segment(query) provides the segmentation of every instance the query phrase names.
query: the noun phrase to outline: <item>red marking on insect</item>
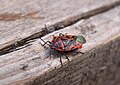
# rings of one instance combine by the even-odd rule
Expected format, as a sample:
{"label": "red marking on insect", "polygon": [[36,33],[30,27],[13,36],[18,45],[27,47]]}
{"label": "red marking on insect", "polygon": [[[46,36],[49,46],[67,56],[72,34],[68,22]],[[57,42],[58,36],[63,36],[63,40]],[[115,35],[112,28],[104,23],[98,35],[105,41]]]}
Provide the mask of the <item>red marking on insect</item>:
{"label": "red marking on insect", "polygon": [[67,35],[62,34],[61,32],[59,35],[60,36],[57,36],[53,37],[52,41],[51,42],[51,48],[55,49],[56,50],[64,52],[67,51],[71,51],[77,49],[82,48],[82,42],[78,42],[77,38],[79,38],[77,36],[69,35],[65,34]]}

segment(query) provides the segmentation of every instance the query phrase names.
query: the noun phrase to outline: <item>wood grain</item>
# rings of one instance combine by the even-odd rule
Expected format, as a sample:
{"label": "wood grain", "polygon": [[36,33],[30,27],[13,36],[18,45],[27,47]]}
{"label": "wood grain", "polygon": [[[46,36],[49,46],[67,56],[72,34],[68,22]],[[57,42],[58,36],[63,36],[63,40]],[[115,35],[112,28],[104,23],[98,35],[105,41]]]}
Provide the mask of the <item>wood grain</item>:
{"label": "wood grain", "polygon": [[[23,4],[23,2],[15,0],[11,1],[8,0],[9,4],[4,3],[4,7],[0,9],[3,13],[2,14],[6,12],[19,14],[21,12],[26,14],[30,13],[31,9],[34,10],[39,10],[38,15],[45,17],[45,18],[41,20],[31,19],[30,18],[24,19],[24,18],[11,21],[0,21],[1,30],[0,31],[0,49],[5,47],[10,46],[9,50],[13,49],[13,51],[0,56],[0,85],[21,85],[28,84],[43,85],[47,84],[52,85],[74,85],[78,84],[84,85],[90,83],[94,85],[100,84],[102,80],[101,80],[104,76],[101,75],[108,74],[106,68],[110,69],[111,73],[114,72],[111,78],[116,75],[120,73],[111,70],[115,67],[115,71],[118,67],[117,66],[119,63],[119,42],[120,24],[119,26],[120,20],[120,10],[119,4],[114,5],[120,1],[118,0],[104,0],[106,1],[96,0],[89,1],[87,0],[81,0],[81,3],[78,4],[79,0],[75,1],[63,0],[65,1],[57,1],[53,0],[50,2],[46,0],[42,1],[35,0],[31,2],[25,0]],[[77,50],[85,53],[85,55],[70,53],[68,55],[71,61],[68,64],[67,60],[63,56],[62,60],[65,65],[61,68],[58,55],[54,56],[50,59],[49,48],[48,46],[45,50],[39,43],[42,42],[38,37],[43,36],[44,41],[51,40],[52,35],[58,35],[60,32],[65,33],[77,35],[83,35],[87,39],[87,43],[83,45],[83,49]],[[48,32],[44,29],[43,24],[49,23],[50,26],[54,26],[56,22],[57,23],[63,22],[68,25],[62,27],[65,29],[55,30],[58,28],[51,28],[48,26]],[[72,22],[78,19],[82,13],[92,15],[85,18],[82,18],[76,22],[75,22],[68,26],[69,18]],[[110,6],[107,10],[99,12],[94,14],[94,10],[91,9],[97,9],[97,10],[101,7],[106,8],[104,7]],[[114,80],[114,84],[111,83],[109,84],[114,85],[118,82],[120,75],[118,75],[116,79]],[[97,73],[98,69],[106,70],[104,74]],[[114,64],[113,61],[104,61],[114,59],[116,53],[116,59],[117,64]],[[106,83],[102,82],[102,85],[106,85],[110,77],[106,77]],[[97,77],[97,80],[93,81],[96,75],[102,77]],[[24,42],[31,40],[34,39],[31,43]],[[71,18],[71,16],[79,16],[78,18],[73,17],[73,20]],[[93,13],[93,15],[88,13],[88,11],[92,11],[90,13]],[[112,56],[112,50],[115,54]],[[11,45],[15,45],[15,50],[13,46]],[[16,2],[16,4],[13,8],[13,6]],[[112,68],[109,68],[112,64]],[[105,65],[109,64],[108,67]],[[32,14],[27,14],[30,16]],[[24,46],[28,44],[28,46]],[[20,50],[16,50],[16,48]],[[104,60],[104,56],[106,57]],[[87,82],[85,81],[90,80]]]}
{"label": "wood grain", "polygon": [[[41,14],[40,16],[36,17],[33,17],[33,14],[38,13],[38,11],[33,10],[33,12],[30,12],[26,14],[20,13],[15,13],[16,12],[14,7],[10,8],[13,9],[14,9],[14,13],[8,12],[8,13],[12,15],[5,14],[6,12],[0,15],[2,16],[1,19],[2,20],[8,21],[12,19],[11,18],[14,20],[21,19],[23,20],[19,21],[21,20],[18,20],[18,22],[12,23],[7,22],[7,28],[5,22],[3,22],[1,23],[2,27],[1,27],[2,29],[0,35],[1,35],[0,50],[0,55],[14,51],[10,49],[13,49],[17,47],[25,45],[27,41],[34,39],[35,39],[44,35],[50,32],[57,30],[75,23],[76,22],[82,19],[89,18],[89,17],[99,13],[101,13],[117,6],[119,6],[120,2],[119,0],[112,1],[107,1],[107,0],[103,2],[99,1],[94,1],[94,0],[89,2],[89,1],[82,2],[77,5],[77,7],[73,5],[77,4],[76,2],[72,3],[72,1],[69,2],[69,0],[68,1],[60,2],[54,2],[55,6],[60,6],[64,4],[62,3],[70,2],[65,7],[58,11],[58,13],[60,12],[61,15],[60,20],[59,20],[59,14],[56,14],[57,13],[56,10],[54,10],[52,10],[52,13],[55,15],[57,15],[58,17],[56,17],[56,18],[51,20],[51,19],[53,16],[53,15],[51,16],[49,12],[48,15],[49,13],[48,17],[50,17],[50,20],[49,18],[46,19],[51,21],[49,21],[46,22],[46,20],[45,16],[39,17],[45,14]],[[48,27],[48,31],[47,33],[43,26],[45,24],[49,22],[50,27]],[[74,10],[74,12],[70,13],[72,11],[67,11],[68,8],[69,10],[71,7],[69,8],[69,6],[72,6],[72,8],[71,10]],[[43,19],[43,20],[36,21],[35,19],[33,22],[33,20],[31,20],[35,18]],[[66,8],[66,15],[63,14],[64,10],[61,10]],[[24,3],[26,4],[22,4],[26,7],[28,2]],[[21,2],[17,4],[19,6],[16,8],[19,8]],[[10,3],[13,4],[16,2],[14,1]],[[4,10],[9,9],[3,7]],[[93,6],[91,5],[96,5],[97,3],[97,6]],[[45,20],[45,23],[44,24],[41,22],[44,22]],[[84,4],[86,6],[81,6]],[[78,2],[80,0],[76,1]],[[79,7],[80,9],[80,10],[78,9]],[[40,26],[41,24],[42,26],[42,27]],[[2,28],[6,27],[5,28],[5,29]],[[48,7],[50,8],[49,5]],[[4,17],[7,16],[6,18]],[[24,20],[24,23],[21,22],[23,22]],[[41,1],[40,3],[42,3]],[[63,7],[65,6],[61,6]],[[57,8],[59,7],[55,7]],[[89,10],[88,8],[89,6]],[[54,12],[55,11],[55,14],[54,13]],[[42,18],[44,17],[44,19]],[[51,4],[50,5],[51,7]],[[20,9],[19,10],[20,12]],[[81,11],[82,10],[84,11]],[[6,15],[3,15],[4,14]],[[24,15],[21,15],[22,14]],[[63,18],[65,19],[62,19]],[[57,22],[56,20],[57,19]]]}

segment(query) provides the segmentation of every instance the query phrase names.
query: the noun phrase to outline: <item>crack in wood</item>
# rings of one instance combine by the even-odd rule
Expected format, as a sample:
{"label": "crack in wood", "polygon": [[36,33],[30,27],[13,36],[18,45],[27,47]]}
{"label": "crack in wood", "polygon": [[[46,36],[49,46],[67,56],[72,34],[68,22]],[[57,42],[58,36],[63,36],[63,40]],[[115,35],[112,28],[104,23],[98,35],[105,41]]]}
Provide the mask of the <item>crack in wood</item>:
{"label": "crack in wood", "polygon": [[[116,1],[116,2],[106,5],[103,6],[89,11],[81,14],[79,15],[73,16],[62,21],[54,24],[50,26],[46,27],[49,29],[47,30],[44,28],[42,28],[42,31],[36,33],[30,36],[20,40],[21,41],[16,41],[16,42],[4,47],[0,49],[0,55],[3,55],[17,50],[14,50],[19,47],[23,46],[29,43],[30,40],[33,40],[41,37],[47,34],[52,32],[63,28],[74,24],[79,21],[83,19],[86,19],[98,14],[102,13],[114,8],[115,7],[119,6],[120,5],[120,1]],[[51,28],[52,30],[53,31],[50,30]]]}

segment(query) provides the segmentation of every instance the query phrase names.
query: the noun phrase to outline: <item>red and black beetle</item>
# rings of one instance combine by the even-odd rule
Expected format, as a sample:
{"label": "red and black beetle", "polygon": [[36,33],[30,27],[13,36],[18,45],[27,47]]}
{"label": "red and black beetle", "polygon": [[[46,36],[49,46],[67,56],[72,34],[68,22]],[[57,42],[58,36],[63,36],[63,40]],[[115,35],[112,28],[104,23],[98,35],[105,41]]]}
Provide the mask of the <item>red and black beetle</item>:
{"label": "red and black beetle", "polygon": [[[83,44],[86,43],[86,39],[82,36],[77,36],[65,34],[65,35],[61,33],[60,32],[59,36],[54,36],[52,40],[53,41],[48,41],[46,43],[43,39],[39,38],[44,42],[44,44],[40,44],[43,46],[48,43],[49,43],[49,45],[51,48],[63,53],[66,57],[69,61],[69,59],[65,54],[64,52],[67,52],[72,51],[77,49],[81,49]],[[60,61],[62,65],[62,63],[61,56],[60,57]]]}

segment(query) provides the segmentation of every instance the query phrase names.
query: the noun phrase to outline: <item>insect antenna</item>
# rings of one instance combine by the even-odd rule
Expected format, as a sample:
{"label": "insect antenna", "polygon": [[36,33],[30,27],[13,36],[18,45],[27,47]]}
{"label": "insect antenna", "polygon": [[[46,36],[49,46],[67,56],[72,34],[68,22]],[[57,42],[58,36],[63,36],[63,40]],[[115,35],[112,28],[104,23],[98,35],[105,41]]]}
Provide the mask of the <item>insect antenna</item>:
{"label": "insect antenna", "polygon": [[[41,38],[40,38],[44,43],[45,44],[39,43],[43,46],[47,45],[46,44],[50,46],[51,46],[51,42],[49,41],[45,41]],[[48,30],[46,24],[44,24],[47,34],[48,32]]]}
{"label": "insect antenna", "polygon": [[47,26],[48,25],[44,24],[47,35],[49,32],[47,28]]}
{"label": "insect antenna", "polygon": [[75,52],[78,53],[84,54],[85,53],[78,51],[80,52]]}

